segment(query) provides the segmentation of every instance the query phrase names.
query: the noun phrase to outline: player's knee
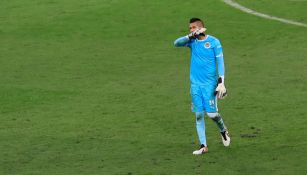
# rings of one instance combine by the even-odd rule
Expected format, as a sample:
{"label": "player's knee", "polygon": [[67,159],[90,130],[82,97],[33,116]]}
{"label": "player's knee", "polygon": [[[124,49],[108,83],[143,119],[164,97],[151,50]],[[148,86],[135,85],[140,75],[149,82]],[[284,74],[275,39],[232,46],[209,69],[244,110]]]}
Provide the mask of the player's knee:
{"label": "player's knee", "polygon": [[222,118],[220,114],[218,113],[207,113],[207,114],[212,120],[217,122],[221,120]]}
{"label": "player's knee", "polygon": [[197,112],[195,113],[196,117],[196,120],[201,120],[204,116],[204,112]]}
{"label": "player's knee", "polygon": [[207,116],[211,118],[212,119],[213,119],[219,116],[219,113],[215,112],[217,113],[207,113]]}

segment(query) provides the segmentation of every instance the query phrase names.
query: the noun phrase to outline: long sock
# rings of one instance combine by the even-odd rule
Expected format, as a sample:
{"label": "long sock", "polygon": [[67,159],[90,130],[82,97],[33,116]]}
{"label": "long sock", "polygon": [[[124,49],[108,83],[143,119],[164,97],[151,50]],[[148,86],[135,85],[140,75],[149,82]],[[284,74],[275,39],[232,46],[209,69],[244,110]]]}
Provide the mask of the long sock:
{"label": "long sock", "polygon": [[202,145],[207,146],[206,142],[205,127],[204,112],[196,112],[196,124],[197,132],[200,144],[204,144]]}
{"label": "long sock", "polygon": [[219,113],[216,117],[212,118],[213,120],[217,125],[220,130],[220,132],[223,132],[227,130],[227,129],[220,114]]}

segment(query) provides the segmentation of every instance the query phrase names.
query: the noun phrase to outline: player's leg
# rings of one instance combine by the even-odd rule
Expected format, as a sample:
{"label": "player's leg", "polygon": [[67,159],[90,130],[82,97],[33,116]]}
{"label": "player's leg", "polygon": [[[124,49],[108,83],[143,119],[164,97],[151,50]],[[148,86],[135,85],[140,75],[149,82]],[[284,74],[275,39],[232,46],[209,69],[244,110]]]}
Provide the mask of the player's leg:
{"label": "player's leg", "polygon": [[207,143],[206,143],[205,124],[204,116],[205,116],[203,105],[203,101],[202,97],[201,92],[198,87],[191,87],[192,106],[191,109],[193,113],[194,111],[196,118],[196,128],[200,145],[200,149],[194,151],[193,154],[197,155],[202,154],[208,152]]}
{"label": "player's leg", "polygon": [[223,146],[229,146],[230,144],[230,139],[228,131],[221,116],[218,112],[208,112],[207,114],[217,125],[220,130],[221,135],[223,144],[225,145]]}
{"label": "player's leg", "polygon": [[227,130],[226,126],[225,125],[221,115],[217,112],[207,112],[207,116],[213,120],[215,122],[218,127],[221,133],[222,132],[223,132]]}
{"label": "player's leg", "polygon": [[213,95],[214,90],[212,87],[212,92],[208,87],[202,89],[204,97],[204,106],[208,116],[209,117],[215,122],[219,129],[222,137],[222,139],[224,146],[229,146],[230,142],[230,138],[226,127],[222,117],[218,112],[217,104],[217,100],[216,96]]}
{"label": "player's leg", "polygon": [[202,154],[208,152],[208,149],[206,141],[205,127],[205,123],[204,116],[205,116],[204,112],[195,112],[196,118],[196,125],[198,137],[199,139],[200,147],[199,149],[194,151],[193,154],[196,155]]}
{"label": "player's leg", "polygon": [[197,112],[195,113],[196,117],[196,127],[199,140],[199,143],[202,145],[207,146],[206,139],[205,131],[205,127],[204,112]]}

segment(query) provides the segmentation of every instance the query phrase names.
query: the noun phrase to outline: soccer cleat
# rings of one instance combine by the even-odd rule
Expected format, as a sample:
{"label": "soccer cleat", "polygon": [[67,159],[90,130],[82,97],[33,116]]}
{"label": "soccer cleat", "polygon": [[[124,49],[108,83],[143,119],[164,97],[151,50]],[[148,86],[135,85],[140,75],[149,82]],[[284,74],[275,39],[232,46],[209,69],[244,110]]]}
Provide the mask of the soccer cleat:
{"label": "soccer cleat", "polygon": [[227,147],[230,145],[230,139],[228,131],[225,131],[221,132],[222,141],[224,146]]}
{"label": "soccer cleat", "polygon": [[199,150],[197,150],[193,151],[193,155],[199,155],[204,154],[208,152],[208,147],[203,145],[204,144],[202,144]]}

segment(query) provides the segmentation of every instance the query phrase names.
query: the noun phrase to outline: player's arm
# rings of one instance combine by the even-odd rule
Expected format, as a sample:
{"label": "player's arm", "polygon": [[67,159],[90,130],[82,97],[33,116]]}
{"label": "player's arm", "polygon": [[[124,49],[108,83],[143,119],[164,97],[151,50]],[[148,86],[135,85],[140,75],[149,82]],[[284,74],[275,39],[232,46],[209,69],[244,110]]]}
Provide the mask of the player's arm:
{"label": "player's arm", "polygon": [[189,35],[185,36],[179,38],[174,41],[174,46],[177,47],[187,46],[190,41],[192,38],[189,37],[190,33]]}
{"label": "player's arm", "polygon": [[206,30],[206,28],[200,28],[191,33],[183,37],[181,37],[175,40],[174,42],[174,46],[179,47],[185,46],[189,46],[189,42],[193,39],[196,39],[200,34],[204,34],[204,33]]}
{"label": "player's arm", "polygon": [[227,91],[224,84],[224,77],[225,71],[224,60],[222,47],[219,41],[217,40],[216,44],[214,48],[215,56],[217,64],[218,72],[218,77],[219,75],[218,81],[218,85],[216,89],[216,91],[218,98],[222,99],[227,96]]}

